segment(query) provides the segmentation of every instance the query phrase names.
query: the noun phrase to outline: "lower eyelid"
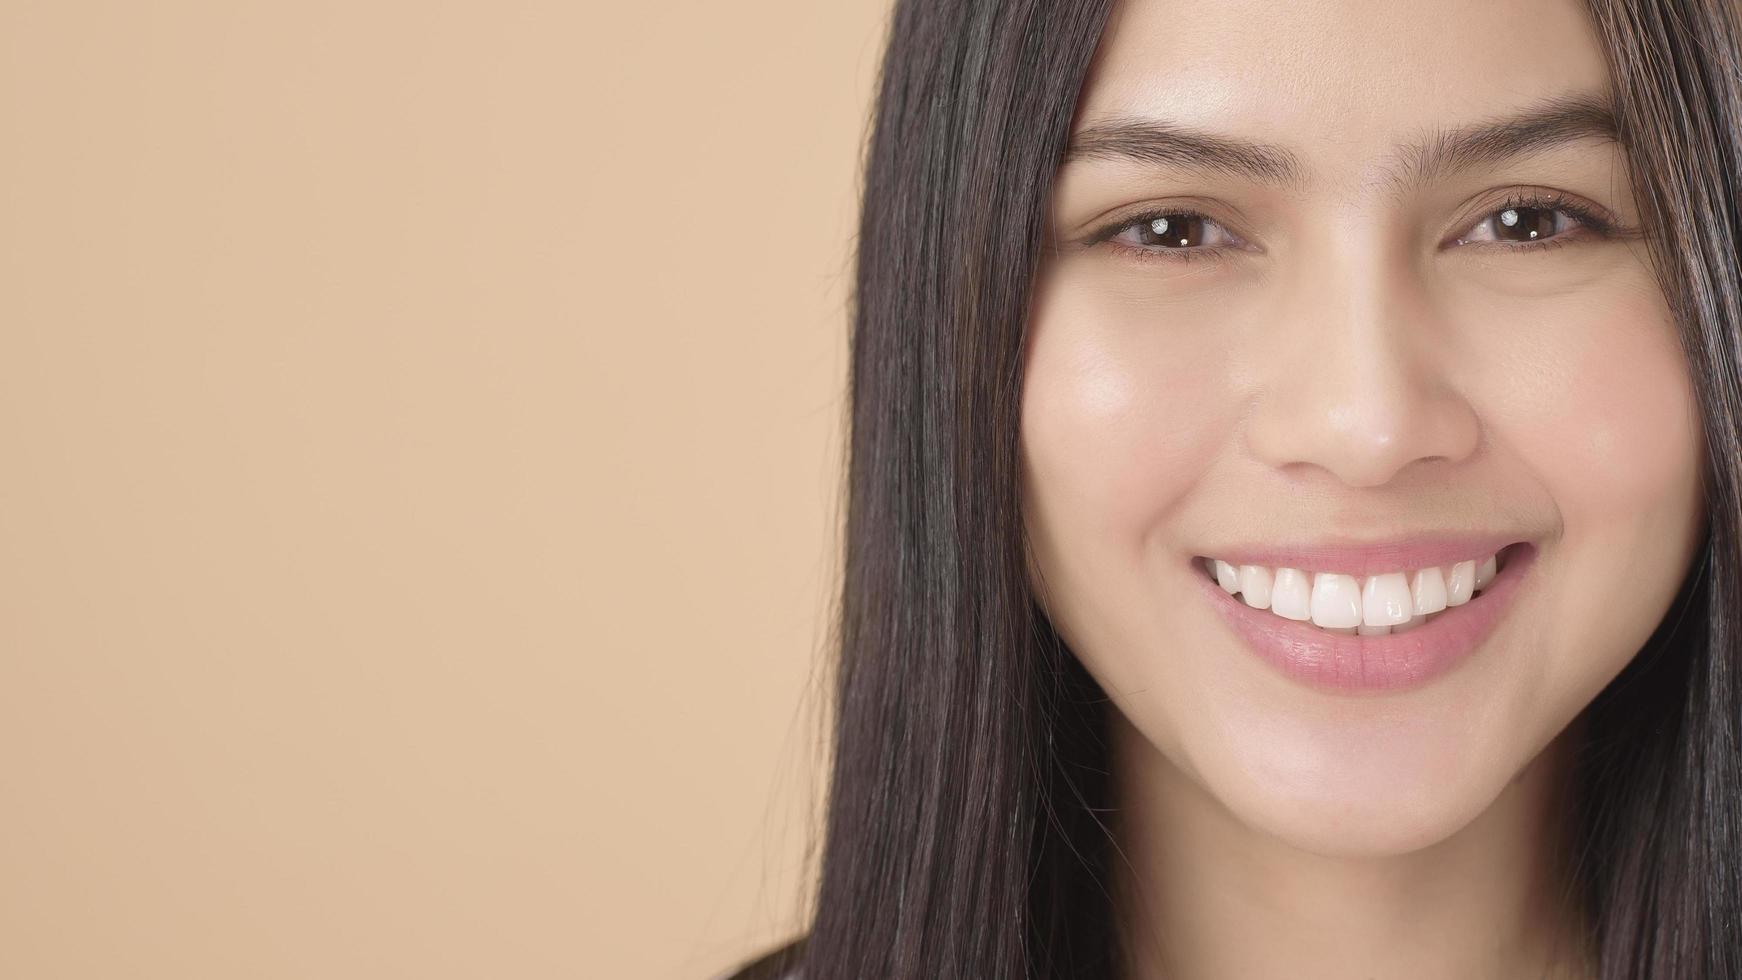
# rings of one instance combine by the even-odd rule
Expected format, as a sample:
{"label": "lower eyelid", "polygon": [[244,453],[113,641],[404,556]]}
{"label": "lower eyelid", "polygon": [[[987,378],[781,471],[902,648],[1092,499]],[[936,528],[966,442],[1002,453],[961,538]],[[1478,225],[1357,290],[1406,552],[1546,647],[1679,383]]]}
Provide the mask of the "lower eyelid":
{"label": "lower eyelid", "polygon": [[1504,251],[1532,253],[1543,253],[1569,245],[1571,242],[1558,238],[1547,239],[1532,243],[1471,243],[1475,248],[1498,249]]}
{"label": "lower eyelid", "polygon": [[1183,263],[1210,260],[1224,260],[1228,252],[1238,250],[1233,246],[1205,246],[1183,249],[1172,249],[1168,250],[1140,248],[1109,240],[1105,243],[1116,252],[1128,254],[1137,262],[1164,262]]}

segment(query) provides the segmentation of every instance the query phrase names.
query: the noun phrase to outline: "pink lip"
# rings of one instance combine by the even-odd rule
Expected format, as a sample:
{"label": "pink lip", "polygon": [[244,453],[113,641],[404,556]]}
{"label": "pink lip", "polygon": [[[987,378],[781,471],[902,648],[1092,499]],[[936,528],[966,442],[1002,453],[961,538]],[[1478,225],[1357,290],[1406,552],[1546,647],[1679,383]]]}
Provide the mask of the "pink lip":
{"label": "pink lip", "polygon": [[1362,577],[1394,571],[1419,569],[1432,565],[1447,565],[1466,560],[1479,561],[1511,544],[1524,540],[1519,534],[1480,535],[1435,534],[1364,544],[1314,543],[1310,544],[1238,546],[1205,550],[1202,554],[1237,566],[1247,564],[1339,573]]}
{"label": "pink lip", "polygon": [[[1292,678],[1320,691],[1350,694],[1400,691],[1419,686],[1449,670],[1474,652],[1495,627],[1536,558],[1536,548],[1528,543],[1517,543],[1507,554],[1504,567],[1480,594],[1467,603],[1446,609],[1431,621],[1400,634],[1364,636],[1328,633],[1307,622],[1290,620],[1263,609],[1254,609],[1226,591],[1205,573],[1197,575],[1201,588],[1230,626],[1258,656]],[[1388,566],[1386,570],[1418,566],[1401,563]]]}

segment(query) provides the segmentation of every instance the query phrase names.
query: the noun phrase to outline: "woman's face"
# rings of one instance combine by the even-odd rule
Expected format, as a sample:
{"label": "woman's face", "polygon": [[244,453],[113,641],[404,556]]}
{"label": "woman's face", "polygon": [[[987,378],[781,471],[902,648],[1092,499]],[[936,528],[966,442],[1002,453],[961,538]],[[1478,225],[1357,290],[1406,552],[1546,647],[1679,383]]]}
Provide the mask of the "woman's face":
{"label": "woman's face", "polygon": [[[1111,20],[1076,112],[1075,153],[1059,173],[1029,333],[1022,423],[1023,495],[1036,582],[1057,629],[1144,741],[1247,825],[1321,853],[1401,853],[1441,840],[1473,820],[1635,654],[1665,614],[1699,545],[1701,428],[1670,312],[1654,280],[1621,147],[1599,131],[1610,89],[1600,43],[1577,0],[1414,0],[1127,2]],[[1513,541],[1500,577],[1469,602],[1456,603],[1459,560],[1477,561]],[[1380,635],[1403,584],[1413,629]],[[1203,557],[1229,559],[1237,595],[1210,579]],[[1353,609],[1369,632],[1332,632]]]}

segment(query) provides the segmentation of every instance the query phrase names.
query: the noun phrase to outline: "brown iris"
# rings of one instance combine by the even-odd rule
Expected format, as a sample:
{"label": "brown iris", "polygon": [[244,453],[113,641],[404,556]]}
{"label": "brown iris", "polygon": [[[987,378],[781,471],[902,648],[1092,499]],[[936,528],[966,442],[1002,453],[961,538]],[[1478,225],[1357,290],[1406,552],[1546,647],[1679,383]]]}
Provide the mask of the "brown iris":
{"label": "brown iris", "polygon": [[1499,211],[1491,217],[1497,239],[1504,241],[1529,242],[1553,236],[1555,229],[1555,211],[1551,209],[1528,207],[1516,207]]}
{"label": "brown iris", "polygon": [[1204,219],[1199,216],[1184,214],[1168,214],[1137,223],[1138,237],[1141,244],[1184,248],[1202,244]]}

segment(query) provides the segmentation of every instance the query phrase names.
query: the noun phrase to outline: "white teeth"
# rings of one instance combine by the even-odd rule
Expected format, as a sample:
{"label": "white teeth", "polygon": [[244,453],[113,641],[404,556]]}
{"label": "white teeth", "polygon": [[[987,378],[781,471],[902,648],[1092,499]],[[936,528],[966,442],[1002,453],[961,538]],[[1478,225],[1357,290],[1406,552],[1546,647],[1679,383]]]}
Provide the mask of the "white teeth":
{"label": "white teeth", "polygon": [[1215,577],[1221,587],[1229,594],[1233,594],[1239,590],[1237,571],[1234,566],[1225,561],[1218,559],[1215,562]]}
{"label": "white teeth", "polygon": [[1411,584],[1412,602],[1412,611],[1415,615],[1424,616],[1446,608],[1447,591],[1444,577],[1439,567],[1432,566],[1416,571]]}
{"label": "white teeth", "polygon": [[1409,621],[1413,613],[1413,602],[1411,592],[1403,572],[1369,576],[1362,591],[1362,622],[1369,626],[1391,626]]}
{"label": "white teeth", "polygon": [[1483,589],[1497,575],[1497,555],[1490,555],[1476,566],[1474,588],[1478,590]]}
{"label": "white teeth", "polygon": [[1241,565],[1238,572],[1239,589],[1243,600],[1251,607],[1262,609],[1270,608],[1273,576],[1269,568],[1255,565]]}
{"label": "white teeth", "polygon": [[1310,619],[1310,580],[1302,570],[1283,567],[1277,569],[1272,584],[1270,609],[1274,613],[1290,620],[1303,621]]}
{"label": "white teeth", "polygon": [[1355,577],[1346,574],[1321,572],[1314,575],[1311,597],[1311,618],[1314,624],[1322,627],[1351,628],[1358,626],[1362,620],[1361,588]]}
{"label": "white teeth", "polygon": [[1202,563],[1209,575],[1228,595],[1239,594],[1245,604],[1294,621],[1309,621],[1328,631],[1352,635],[1384,635],[1416,628],[1446,608],[1467,603],[1497,576],[1499,569],[1497,552],[1481,559],[1363,577],[1248,564],[1236,566],[1224,560],[1205,557]]}
{"label": "white teeth", "polygon": [[1453,563],[1446,572],[1446,602],[1448,606],[1458,606],[1467,602],[1473,597],[1476,563],[1472,560]]}

